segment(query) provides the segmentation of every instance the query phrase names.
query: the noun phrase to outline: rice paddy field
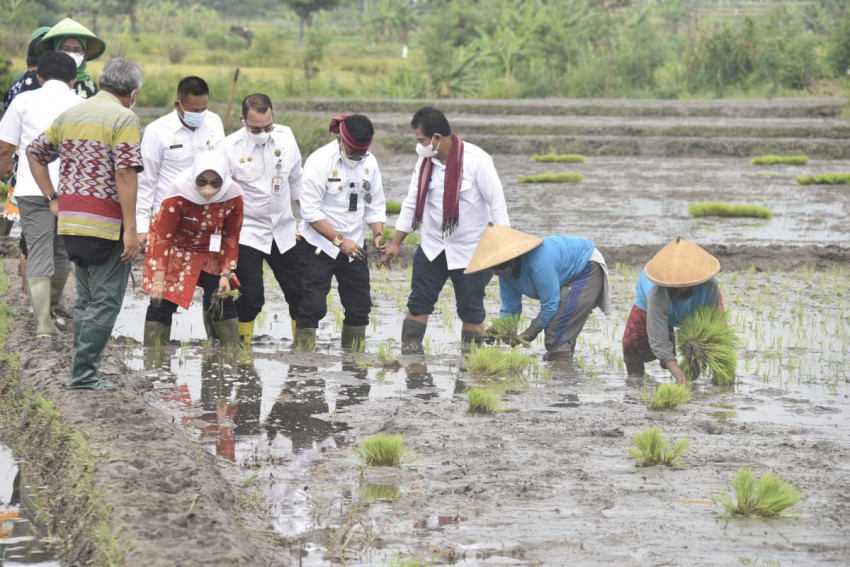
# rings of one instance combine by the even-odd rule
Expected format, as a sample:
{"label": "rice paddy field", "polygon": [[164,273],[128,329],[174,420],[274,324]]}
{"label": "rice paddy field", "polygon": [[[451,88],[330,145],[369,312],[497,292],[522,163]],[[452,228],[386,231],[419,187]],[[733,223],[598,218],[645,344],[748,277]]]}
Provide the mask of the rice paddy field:
{"label": "rice paddy field", "polygon": [[[470,142],[499,149],[502,135],[523,136],[515,151],[493,151],[514,227],[536,235],[563,233],[591,237],[608,261],[613,310],[591,314],[571,363],[544,363],[542,338],[515,353],[525,357],[515,370],[492,376],[475,373],[459,348],[460,326],[449,285],[428,324],[424,354],[401,354],[398,343],[411,274],[407,262],[390,271],[372,268],[373,313],[364,353],[345,353],[338,347],[342,314],[334,289],[329,297],[329,314],[320,325],[316,353],[292,352],[290,323],[283,297],[270,278],[251,358],[225,357],[205,343],[198,296],[190,310],[176,315],[170,348],[157,358],[139,347],[147,299],[139,290],[129,291],[102,372],[123,377],[130,385],[117,395],[99,397],[96,404],[58,389],[68,371],[28,345],[29,318],[24,302],[13,308],[19,316],[6,347],[21,353],[20,381],[56,398],[57,407],[113,456],[96,480],[109,494],[128,564],[353,565],[844,565],[850,552],[846,519],[850,506],[850,328],[848,190],[845,186],[799,186],[795,177],[850,170],[848,158],[811,157],[807,165],[754,166],[748,156],[717,154],[704,136],[701,152],[679,157],[646,150],[671,144],[644,134],[614,140],[595,131],[561,137],[547,149],[530,149],[538,135],[484,133],[493,121],[462,116],[457,130]],[[678,235],[703,245],[721,260],[719,280],[725,304],[740,340],[736,382],[719,387],[702,377],[689,386],[691,399],[674,409],[649,410],[649,397],[658,386],[673,380],[654,362],[643,379],[626,377],[620,342],[640,269],[653,253]],[[710,496],[730,487],[740,468],[779,475],[803,495],[785,518],[731,518]],[[376,149],[389,199],[402,200],[414,161],[412,134],[403,148],[404,125],[390,112],[373,117],[392,131]],[[673,466],[638,467],[629,453],[634,434],[654,426],[675,445],[687,438],[688,448]],[[397,467],[365,467],[356,450],[365,439],[376,434],[399,435],[416,456]],[[587,163],[534,163],[532,153],[576,153],[567,137],[589,145],[601,135],[618,147],[644,147],[636,156],[586,152]],[[803,128],[811,135],[793,139],[803,146],[846,124],[833,118],[744,117],[747,126]],[[690,216],[688,204],[707,201],[761,206],[773,211],[771,219]],[[482,388],[500,401],[494,414],[469,413],[468,389]],[[519,184],[519,176],[567,171],[583,175],[580,183]],[[562,113],[545,120],[519,113],[493,120],[519,131],[537,123],[571,123]],[[489,317],[498,315],[498,287],[493,281],[485,298]],[[679,116],[655,120],[656,131],[691,122]],[[733,130],[744,124],[726,117],[710,127]],[[5,263],[12,293],[17,291],[13,259]],[[533,318],[538,306],[525,303],[525,318]],[[765,149],[778,142],[768,135],[760,142]],[[571,127],[582,129],[587,120],[578,117]],[[225,562],[220,545],[232,554]]]}

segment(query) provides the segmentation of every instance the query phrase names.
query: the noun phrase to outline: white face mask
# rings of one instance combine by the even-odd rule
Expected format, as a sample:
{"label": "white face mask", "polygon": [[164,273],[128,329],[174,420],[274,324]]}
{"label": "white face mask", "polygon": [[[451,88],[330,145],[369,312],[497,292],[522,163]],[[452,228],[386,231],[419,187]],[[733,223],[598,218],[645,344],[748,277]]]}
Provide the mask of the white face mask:
{"label": "white face mask", "polygon": [[416,147],[416,151],[418,155],[426,159],[431,158],[437,155],[438,149],[440,144],[438,142],[436,147],[434,147],[433,142],[427,146],[417,143]]}
{"label": "white face mask", "polygon": [[246,130],[246,134],[249,140],[253,142],[256,145],[264,145],[268,142],[270,137],[270,133],[253,133]]}
{"label": "white face mask", "polygon": [[85,60],[85,55],[83,54],[71,53],[67,53],[74,61],[76,65],[77,69],[78,68],[82,65]]}

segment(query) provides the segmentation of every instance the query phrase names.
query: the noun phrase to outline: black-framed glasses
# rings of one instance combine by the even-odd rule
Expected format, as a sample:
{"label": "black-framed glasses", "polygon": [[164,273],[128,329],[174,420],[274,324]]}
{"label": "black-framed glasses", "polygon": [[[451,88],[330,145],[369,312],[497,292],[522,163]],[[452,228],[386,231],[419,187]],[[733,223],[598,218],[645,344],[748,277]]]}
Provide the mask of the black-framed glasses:
{"label": "black-framed glasses", "polygon": [[356,152],[351,152],[353,153],[346,153],[346,158],[351,159],[366,159],[369,155],[369,153],[367,152],[360,153]]}
{"label": "black-framed glasses", "polygon": [[211,180],[200,177],[196,181],[198,187],[203,187],[209,185],[214,188],[221,188],[224,182],[220,179],[215,179]]}

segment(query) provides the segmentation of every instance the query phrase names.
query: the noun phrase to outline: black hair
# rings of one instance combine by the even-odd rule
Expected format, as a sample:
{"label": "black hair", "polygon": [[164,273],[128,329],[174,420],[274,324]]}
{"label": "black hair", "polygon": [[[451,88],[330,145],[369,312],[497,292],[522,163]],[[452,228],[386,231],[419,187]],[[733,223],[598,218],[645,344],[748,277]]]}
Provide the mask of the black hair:
{"label": "black hair", "polygon": [[371,142],[374,134],[374,130],[373,125],[369,118],[361,114],[352,114],[344,119],[345,125],[348,132],[357,142]]}
{"label": "black hair", "polygon": [[266,94],[255,93],[244,98],[242,102],[242,116],[246,118],[250,108],[259,114],[266,114],[268,111],[273,109],[271,100]]}
{"label": "black hair", "polygon": [[449,122],[443,112],[433,107],[423,107],[416,112],[411,121],[411,126],[414,130],[421,127],[423,133],[426,137],[430,138],[437,134],[444,136],[448,136],[452,134],[451,128]]}
{"label": "black hair", "polygon": [[41,40],[47,32],[45,32],[37,36],[31,40],[28,46],[26,61],[28,68],[36,66],[39,58],[39,54],[37,53],[36,49]]}
{"label": "black hair", "polygon": [[53,80],[58,80],[67,83],[76,78],[77,74],[77,68],[74,60],[68,53],[49,51],[38,57],[37,64],[37,73],[44,81]]}
{"label": "black hair", "polygon": [[178,99],[184,99],[188,96],[200,96],[209,95],[209,87],[205,80],[197,76],[187,76],[178,82],[177,93]]}

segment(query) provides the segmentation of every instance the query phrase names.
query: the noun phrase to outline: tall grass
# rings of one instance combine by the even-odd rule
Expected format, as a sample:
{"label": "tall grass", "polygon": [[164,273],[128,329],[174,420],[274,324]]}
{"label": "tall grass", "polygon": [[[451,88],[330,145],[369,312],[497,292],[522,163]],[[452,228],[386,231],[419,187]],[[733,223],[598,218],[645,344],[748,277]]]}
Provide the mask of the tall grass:
{"label": "tall grass", "polygon": [[760,516],[765,517],[776,517],[786,515],[786,510],[797,504],[803,496],[791,484],[784,482],[779,474],[763,473],[757,483],[750,469],[740,468],[732,482],[734,499],[725,488],[721,488],[717,493],[709,493],[710,497],[716,502],[723,507],[727,514],[734,517]]}
{"label": "tall grass", "polygon": [[808,157],[804,155],[786,156],[774,155],[767,155],[754,157],[751,161],[751,165],[775,165],[779,164],[790,165],[806,165],[809,161]]}
{"label": "tall grass", "polygon": [[715,216],[730,217],[748,217],[766,219],[772,218],[773,214],[769,209],[754,205],[744,205],[713,202],[701,202],[688,205],[688,213],[695,217]]}
{"label": "tall grass", "polygon": [[708,306],[702,306],[690,315],[683,319],[676,332],[676,343],[680,358],[679,365],[689,380],[696,380],[702,373],[711,374],[713,384],[720,385],[734,384],[737,364],[737,347],[739,340],[734,328],[730,325],[728,311]]}

